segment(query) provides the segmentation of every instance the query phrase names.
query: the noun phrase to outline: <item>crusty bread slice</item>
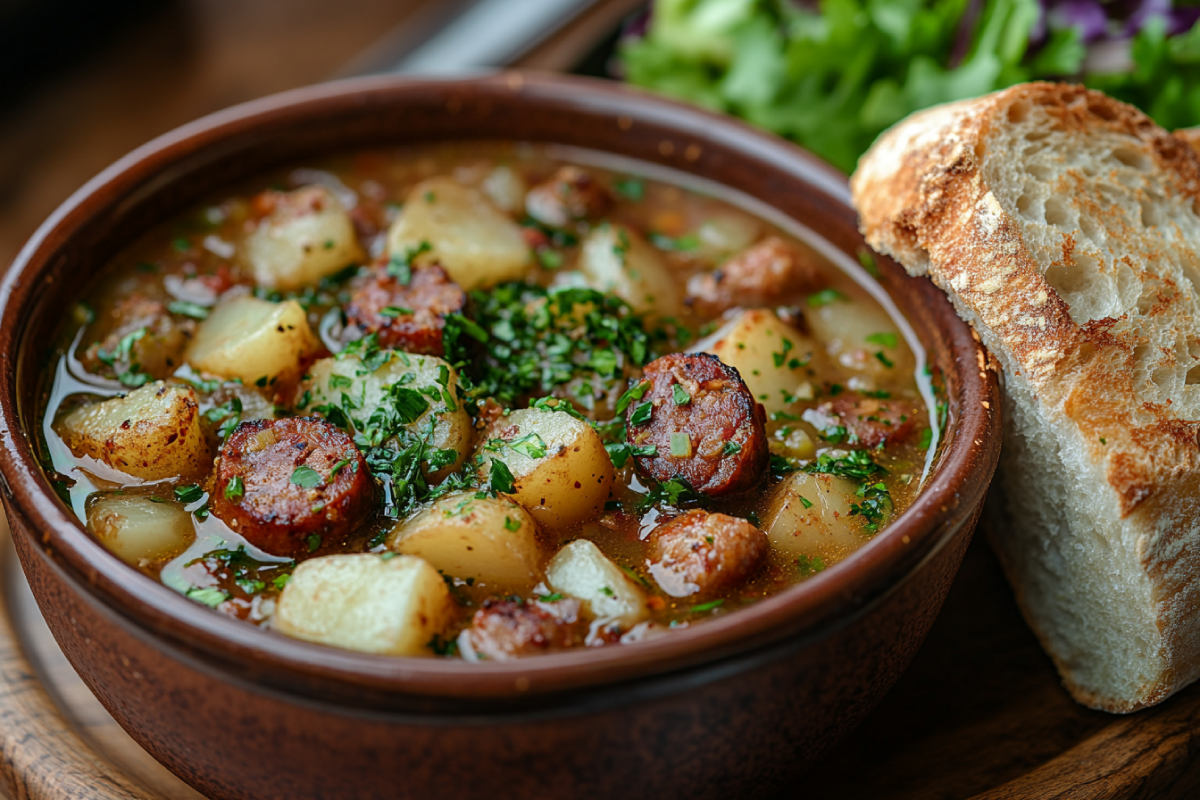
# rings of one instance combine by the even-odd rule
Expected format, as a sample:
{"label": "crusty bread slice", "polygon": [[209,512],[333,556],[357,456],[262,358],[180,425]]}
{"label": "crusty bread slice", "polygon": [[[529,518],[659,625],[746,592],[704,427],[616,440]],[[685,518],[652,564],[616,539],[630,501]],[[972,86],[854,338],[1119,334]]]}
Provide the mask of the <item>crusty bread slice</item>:
{"label": "crusty bread slice", "polygon": [[1200,153],[1200,128],[1189,128],[1176,131],[1176,135],[1181,137],[1198,153]]}
{"label": "crusty bread slice", "polygon": [[912,274],[926,274],[949,294],[961,316],[972,324],[1005,369],[1006,431],[1000,472],[1014,523],[997,533],[994,542],[1026,618],[1055,662],[1067,687],[1081,703],[1123,713],[1159,702],[1200,675],[1200,193],[1200,154],[1132,107],[1074,85],[1030,84],[917,113],[883,135],[860,162],[851,184],[863,231],[871,246],[898,259]]}

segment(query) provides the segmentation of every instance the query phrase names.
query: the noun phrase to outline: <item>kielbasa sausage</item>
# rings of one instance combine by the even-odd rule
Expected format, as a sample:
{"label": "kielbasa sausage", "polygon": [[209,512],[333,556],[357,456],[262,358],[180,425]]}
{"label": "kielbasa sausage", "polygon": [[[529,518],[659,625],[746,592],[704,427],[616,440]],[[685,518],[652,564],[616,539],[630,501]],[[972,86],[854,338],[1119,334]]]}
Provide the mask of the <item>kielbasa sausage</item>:
{"label": "kielbasa sausage", "polygon": [[656,527],[649,535],[649,572],[668,595],[679,597],[711,595],[742,582],[756,571],[768,552],[769,544],[765,534],[745,519],[695,509]]}
{"label": "kielbasa sausage", "polygon": [[259,548],[274,555],[295,556],[313,552],[330,543],[339,542],[367,519],[374,505],[374,483],[362,454],[344,432],[322,419],[311,417],[253,421],[240,424],[224,443],[214,473],[210,504],[212,513]]}
{"label": "kielbasa sausage", "polygon": [[532,217],[547,226],[561,228],[575,221],[602,216],[612,205],[612,196],[588,171],[572,166],[563,166],[552,177],[533,187],[526,195],[526,211]]}
{"label": "kielbasa sausage", "polygon": [[777,305],[782,298],[816,290],[824,284],[825,279],[818,264],[796,246],[778,237],[770,236],[735,255],[716,271],[694,276],[688,283],[688,302],[702,314],[715,315],[737,306],[752,307]]}
{"label": "kielbasa sausage", "polygon": [[442,356],[444,352],[442,333],[445,323],[445,315],[463,310],[466,299],[464,291],[450,279],[442,267],[432,265],[412,269],[407,276],[390,275],[385,266],[380,266],[368,278],[357,281],[346,310],[348,324],[358,327],[366,334],[377,333],[380,346],[386,349],[396,349],[411,353]]}
{"label": "kielbasa sausage", "polygon": [[516,602],[512,600],[488,599],[475,614],[468,632],[470,644],[477,654],[492,660],[506,660],[573,646],[580,638],[579,601],[570,599],[553,602]]}
{"label": "kielbasa sausage", "polygon": [[654,447],[654,455],[637,455],[638,467],[659,482],[681,479],[692,489],[714,497],[754,489],[770,463],[763,406],[756,401],[736,370],[720,361],[716,356],[701,353],[665,355],[644,367],[644,378],[651,383],[641,401],[631,403],[627,411],[627,440],[630,445]]}

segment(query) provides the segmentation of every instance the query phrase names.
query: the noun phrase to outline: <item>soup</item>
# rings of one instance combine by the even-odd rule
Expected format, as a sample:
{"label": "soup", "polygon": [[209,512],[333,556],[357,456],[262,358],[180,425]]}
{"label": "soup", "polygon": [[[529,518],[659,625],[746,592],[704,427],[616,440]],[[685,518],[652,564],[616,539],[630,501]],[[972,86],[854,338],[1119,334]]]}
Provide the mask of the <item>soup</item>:
{"label": "soup", "polygon": [[131,566],[213,610],[305,640],[366,652],[500,660],[575,647],[628,644],[725,614],[815,575],[863,546],[917,495],[936,446],[938,421],[922,360],[875,292],[826,260],[819,240],[757,216],[710,187],[646,167],[548,147],[475,143],[353,153],[264,176],[148,232],[116,257],[71,314],[48,376],[42,441],[49,476],[95,538]]}

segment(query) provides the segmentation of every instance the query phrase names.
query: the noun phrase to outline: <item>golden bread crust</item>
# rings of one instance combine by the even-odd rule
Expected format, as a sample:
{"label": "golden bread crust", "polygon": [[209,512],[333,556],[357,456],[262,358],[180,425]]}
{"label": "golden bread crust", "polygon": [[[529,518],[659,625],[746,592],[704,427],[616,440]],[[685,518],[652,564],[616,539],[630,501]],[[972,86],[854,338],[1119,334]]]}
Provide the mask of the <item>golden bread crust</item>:
{"label": "golden bread crust", "polygon": [[[1200,258],[1174,214],[1200,216],[1200,132],[1169,134],[1136,109],[1078,85],[1034,83],[917,113],[881,136],[851,178],[852,195],[867,243],[942,287],[1001,360],[1008,375],[1020,382],[1047,434],[1076,441],[1083,462],[1108,488],[1095,512],[1114,552],[1130,548],[1148,578],[1160,643],[1159,667],[1124,697],[1079,680],[1034,600],[1024,597],[1020,570],[1006,564],[1027,618],[1054,659],[1074,697],[1094,707],[1123,712],[1152,705],[1200,675],[1200,419],[1195,401],[1178,401],[1195,381],[1189,371],[1200,364],[1200,320],[1196,320]],[[1024,158],[1011,147],[1011,132],[1029,117],[1032,108],[1045,123],[1046,136],[1056,136],[1055,171],[1047,171],[1042,227],[1053,232],[1034,241],[1019,191],[1000,191],[1008,159]],[[1126,194],[1106,203],[1094,188],[1107,176],[1105,165],[1062,150],[1062,141],[1118,142],[1112,156],[1153,179],[1153,192],[1128,182]],[[1089,315],[1081,296],[1061,288],[1091,279],[1108,281],[1129,309]],[[1113,209],[1121,201],[1142,209],[1142,225],[1133,225]],[[1026,152],[1037,152],[1036,136],[1030,138]],[[1170,391],[1151,384],[1157,375]]]}

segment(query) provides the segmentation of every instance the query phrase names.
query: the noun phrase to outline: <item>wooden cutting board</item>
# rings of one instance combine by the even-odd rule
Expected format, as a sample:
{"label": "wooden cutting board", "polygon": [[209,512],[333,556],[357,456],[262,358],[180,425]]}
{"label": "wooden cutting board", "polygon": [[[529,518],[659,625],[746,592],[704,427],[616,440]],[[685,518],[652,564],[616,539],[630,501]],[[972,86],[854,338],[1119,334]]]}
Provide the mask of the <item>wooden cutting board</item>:
{"label": "wooden cutting board", "polygon": [[[1120,718],[1075,705],[1060,685],[1052,666],[1021,619],[991,551],[981,535],[972,543],[943,611],[907,673],[858,731],[780,797],[822,800],[934,800],[948,799],[1025,800],[1134,798],[1172,800],[1200,797],[1200,684],[1155,708]],[[196,800],[201,797],[153,761],[117,726],[70,668],[43,623],[19,569],[5,525],[0,534],[0,795],[31,800]],[[997,504],[991,503],[983,526],[995,524]]]}

